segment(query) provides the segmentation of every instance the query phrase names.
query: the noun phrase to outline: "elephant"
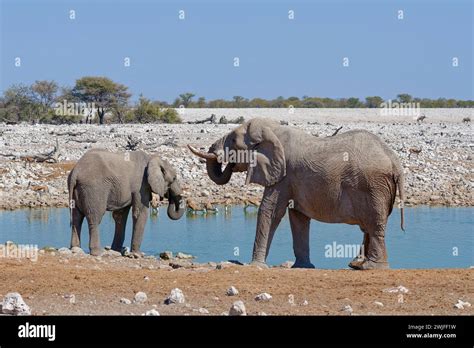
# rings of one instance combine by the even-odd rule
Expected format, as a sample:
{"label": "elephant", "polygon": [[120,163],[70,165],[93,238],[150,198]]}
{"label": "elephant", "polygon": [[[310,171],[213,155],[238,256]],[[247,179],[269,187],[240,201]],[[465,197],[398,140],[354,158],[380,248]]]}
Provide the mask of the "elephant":
{"label": "elephant", "polygon": [[[251,264],[265,266],[274,233],[287,210],[291,228],[295,261],[293,268],[315,268],[310,260],[309,233],[311,219],[328,223],[342,223],[359,226],[364,235],[361,259],[355,259],[348,265],[355,269],[387,269],[388,265],[385,241],[385,229],[388,218],[392,211],[398,189],[401,205],[401,228],[403,229],[404,176],[402,167],[397,156],[379,137],[365,130],[352,130],[327,138],[315,137],[301,130],[282,125],[266,118],[254,118],[244,123],[212,144],[206,152],[187,144],[192,153],[206,160],[207,175],[219,186],[228,183],[233,173],[247,171],[246,184],[253,183],[264,186],[264,192],[258,212],[256,231]],[[223,163],[227,164],[222,171]]]}
{"label": "elephant", "polygon": [[140,249],[152,194],[159,195],[160,199],[167,198],[169,202],[167,210],[168,216],[174,220],[180,219],[185,211],[185,202],[181,196],[182,190],[174,169],[167,161],[163,160],[157,155],[150,155],[142,151],[136,151],[121,153],[114,153],[101,149],[93,149],[88,151],[81,157],[68,176],[68,183],[70,210],[71,234],[71,247],[80,247],[81,227],[85,216],[89,227],[90,240],[89,245],[91,255],[101,255],[99,232],[98,227],[106,211],[111,211],[115,222],[115,233],[112,245],[112,249],[120,252],[124,243],[126,225],[129,212],[132,207],[133,229],[131,248],[131,254],[141,256]]}

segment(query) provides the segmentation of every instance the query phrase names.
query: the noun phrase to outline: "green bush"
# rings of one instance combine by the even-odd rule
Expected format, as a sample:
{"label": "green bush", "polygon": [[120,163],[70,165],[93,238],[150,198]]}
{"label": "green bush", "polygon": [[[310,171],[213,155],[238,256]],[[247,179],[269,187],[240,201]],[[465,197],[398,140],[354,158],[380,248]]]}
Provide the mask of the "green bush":
{"label": "green bush", "polygon": [[131,113],[129,112],[127,113],[125,118],[126,122],[153,123],[181,123],[182,121],[178,114],[176,110],[172,108],[162,108],[145,97],[141,96],[137,105],[135,109]]}

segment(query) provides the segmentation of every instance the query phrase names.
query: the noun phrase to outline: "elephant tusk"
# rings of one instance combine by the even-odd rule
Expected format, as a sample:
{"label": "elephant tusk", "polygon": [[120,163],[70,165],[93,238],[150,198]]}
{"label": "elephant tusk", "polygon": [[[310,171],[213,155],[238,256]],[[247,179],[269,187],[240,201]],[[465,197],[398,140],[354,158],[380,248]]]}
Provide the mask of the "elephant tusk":
{"label": "elephant tusk", "polygon": [[203,158],[207,160],[217,160],[217,155],[212,153],[207,153],[200,151],[189,144],[187,145],[191,152],[197,156]]}

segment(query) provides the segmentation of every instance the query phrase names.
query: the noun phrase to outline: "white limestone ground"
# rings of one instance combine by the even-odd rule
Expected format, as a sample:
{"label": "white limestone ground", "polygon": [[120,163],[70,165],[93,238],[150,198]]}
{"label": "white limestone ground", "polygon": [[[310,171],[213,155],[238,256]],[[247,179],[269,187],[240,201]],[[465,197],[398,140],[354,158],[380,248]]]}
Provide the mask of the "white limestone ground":
{"label": "white limestone ground", "polygon": [[[188,143],[206,149],[216,140],[237,126],[233,124],[192,124],[166,125],[162,124],[92,125],[7,125],[0,122],[0,209],[14,209],[20,207],[67,206],[67,174],[72,166],[88,149],[98,147],[116,151],[124,151],[129,135],[139,143],[138,148],[146,151],[159,153],[173,164],[177,170],[186,196],[201,204],[226,202],[242,203],[246,198],[260,198],[264,188],[256,185],[244,186],[245,173],[236,173],[227,186],[217,186],[207,176],[204,163],[190,153],[186,147]],[[472,124],[463,122],[464,118],[474,119],[474,109],[421,109],[419,113],[427,116],[423,122],[415,122],[412,116],[385,116],[377,109],[186,109],[182,117],[185,122],[205,119],[214,113],[219,118],[224,115],[229,120],[242,116],[247,120],[253,117],[269,117],[289,124],[315,136],[323,137],[332,135],[336,129],[342,126],[341,133],[353,129],[366,129],[381,137],[390,147],[398,153],[405,169],[406,205],[426,204],[431,205],[472,206],[474,201],[474,149]],[[59,145],[59,164],[29,163],[7,155],[23,156],[50,152],[58,139]],[[412,154],[409,158],[409,149],[421,150],[420,154]]]}

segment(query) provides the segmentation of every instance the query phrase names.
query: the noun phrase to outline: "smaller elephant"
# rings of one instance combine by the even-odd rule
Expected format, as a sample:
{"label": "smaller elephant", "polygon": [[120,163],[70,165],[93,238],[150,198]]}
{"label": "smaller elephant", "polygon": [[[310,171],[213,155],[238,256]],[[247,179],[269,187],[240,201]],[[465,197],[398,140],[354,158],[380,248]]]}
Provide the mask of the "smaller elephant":
{"label": "smaller elephant", "polygon": [[101,254],[99,231],[98,227],[106,211],[112,211],[115,222],[115,233],[112,245],[112,250],[121,251],[125,236],[125,229],[130,208],[132,208],[133,228],[131,247],[131,252],[136,255],[141,255],[140,249],[152,194],[158,195],[160,199],[167,198],[169,202],[167,212],[169,217],[174,220],[180,219],[185,211],[185,202],[181,196],[182,191],[174,169],[170,164],[156,155],[149,155],[142,151],[137,151],[121,153],[114,153],[101,149],[92,149],[85,153],[72,170],[68,178],[68,182],[71,228],[71,247],[80,247],[81,226],[85,217],[89,227],[90,239],[89,243],[90,253],[96,256]]}

